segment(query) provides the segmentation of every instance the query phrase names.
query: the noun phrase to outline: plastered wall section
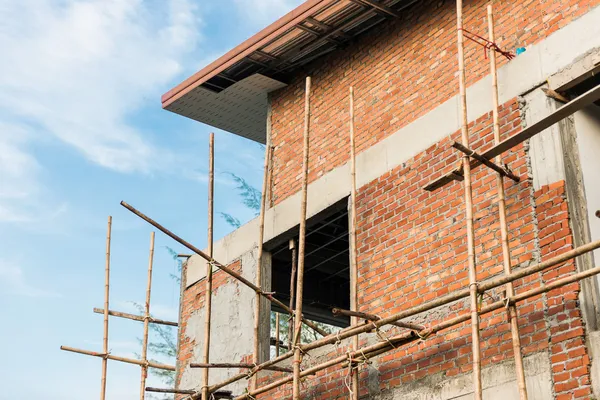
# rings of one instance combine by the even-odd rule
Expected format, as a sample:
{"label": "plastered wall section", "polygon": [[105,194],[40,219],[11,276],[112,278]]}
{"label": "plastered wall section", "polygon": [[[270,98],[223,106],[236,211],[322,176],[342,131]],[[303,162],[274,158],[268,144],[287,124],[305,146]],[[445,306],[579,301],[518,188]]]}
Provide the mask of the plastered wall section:
{"label": "plastered wall section", "polygon": [[[253,342],[253,321],[255,298],[256,293],[222,271],[214,274],[213,278],[210,358],[210,362],[252,362]],[[184,293],[180,335],[180,347],[178,358],[182,372],[177,378],[178,387],[189,389],[201,389],[202,370],[189,368],[189,362],[203,362],[205,310],[205,279],[188,288]],[[254,282],[256,275],[256,249],[244,254],[228,267]],[[217,383],[240,371],[233,369],[210,369],[209,384]],[[265,343],[268,343],[268,326],[269,314],[263,310],[262,315],[265,316],[263,323],[265,328],[261,331]],[[268,290],[270,277],[269,269],[270,261],[267,254],[263,263],[266,274],[264,287]],[[231,385],[230,389],[240,393],[245,384],[245,380],[237,384]]]}

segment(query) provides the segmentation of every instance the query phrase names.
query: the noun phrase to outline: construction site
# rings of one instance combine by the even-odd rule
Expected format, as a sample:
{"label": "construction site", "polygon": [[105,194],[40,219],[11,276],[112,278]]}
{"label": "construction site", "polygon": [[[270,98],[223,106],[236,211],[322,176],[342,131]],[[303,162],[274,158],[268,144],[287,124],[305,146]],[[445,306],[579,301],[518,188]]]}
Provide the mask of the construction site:
{"label": "construction site", "polygon": [[[223,238],[213,238],[214,208],[214,135],[210,135],[208,194],[208,243],[192,243],[123,199],[123,207],[184,247],[178,322],[152,318],[150,307],[155,233],[151,237],[144,315],[129,314],[109,308],[111,218],[108,222],[103,308],[93,309],[104,316],[103,350],[93,351],[64,346],[60,349],[102,359],[101,400],[105,399],[107,365],[114,360],[141,367],[140,400],[149,392],[172,394],[175,399],[255,399],[496,400],[597,399],[600,393],[600,256],[600,0],[531,1],[435,0],[308,0],[161,96],[163,109],[265,145],[260,215]],[[112,316],[144,322],[141,357],[124,358],[109,351],[108,321]],[[178,326],[176,365],[168,365],[148,360],[148,324]],[[149,367],[175,372],[175,387],[149,387],[146,383]]]}

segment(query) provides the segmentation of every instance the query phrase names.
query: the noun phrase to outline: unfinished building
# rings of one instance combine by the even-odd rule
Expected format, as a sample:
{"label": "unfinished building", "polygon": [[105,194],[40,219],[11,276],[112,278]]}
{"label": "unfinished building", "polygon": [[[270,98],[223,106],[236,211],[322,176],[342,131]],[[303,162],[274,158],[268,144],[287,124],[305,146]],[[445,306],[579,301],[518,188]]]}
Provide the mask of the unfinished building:
{"label": "unfinished building", "polygon": [[[595,272],[600,223],[595,211],[600,209],[600,80],[600,4],[599,0],[533,1],[501,0],[493,3],[494,22],[488,20],[487,1],[403,0],[309,0],[165,94],[161,100],[165,109],[267,145],[263,214],[206,249],[210,263],[196,253],[186,261],[180,320],[177,385],[181,398],[198,398],[226,390],[238,398],[371,399],[588,399],[600,394],[598,284]],[[285,313],[288,308],[297,311],[291,323],[300,326],[299,314],[309,321],[339,327],[324,339],[315,334],[316,346],[277,331],[277,355],[272,350],[271,312]],[[233,368],[190,368],[193,363],[231,363]],[[349,312],[334,318],[331,308],[367,313],[366,321]],[[207,263],[210,269],[211,293],[207,296]],[[207,332],[207,301],[212,304]]]}

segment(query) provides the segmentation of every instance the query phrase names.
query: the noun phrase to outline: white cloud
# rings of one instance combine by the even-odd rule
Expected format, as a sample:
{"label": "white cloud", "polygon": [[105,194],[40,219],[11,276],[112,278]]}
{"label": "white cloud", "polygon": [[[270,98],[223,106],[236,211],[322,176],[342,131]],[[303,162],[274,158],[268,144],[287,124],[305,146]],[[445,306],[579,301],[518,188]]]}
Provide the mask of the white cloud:
{"label": "white cloud", "polygon": [[0,293],[11,295],[30,297],[62,297],[60,294],[47,290],[36,288],[27,281],[22,268],[14,264],[0,259],[0,289],[1,287]]}
{"label": "white cloud", "polygon": [[32,137],[57,140],[73,148],[92,162],[120,172],[150,172],[163,169],[175,160],[175,156],[159,148],[150,141],[142,130],[135,128],[129,118],[143,106],[151,102],[159,109],[159,96],[182,70],[186,55],[200,38],[198,11],[192,0],[146,0],[0,0],[0,45],[3,61],[0,66],[0,174],[3,180],[0,190],[0,221],[27,219],[27,213],[14,209],[16,200],[30,199],[38,191],[40,166],[30,152],[31,147],[38,144]]}

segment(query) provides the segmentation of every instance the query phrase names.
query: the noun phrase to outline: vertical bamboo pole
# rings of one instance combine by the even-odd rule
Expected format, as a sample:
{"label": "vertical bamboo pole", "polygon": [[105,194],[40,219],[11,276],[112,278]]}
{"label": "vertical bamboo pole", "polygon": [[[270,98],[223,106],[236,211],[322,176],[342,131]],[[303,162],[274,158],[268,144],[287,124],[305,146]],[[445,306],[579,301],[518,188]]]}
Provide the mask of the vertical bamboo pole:
{"label": "vertical bamboo pole", "polygon": [[[464,188],[466,219],[468,254],[469,280],[471,321],[472,329],[472,353],[474,396],[475,400],[482,400],[481,363],[479,321],[477,299],[478,289],[474,248],[474,236],[473,213],[470,158],[466,154],[462,159],[464,175]],[[459,82],[461,113],[461,128],[462,144],[469,148],[469,138],[467,108],[466,91],[466,79],[464,55],[463,16],[463,0],[457,0],[457,31]]]}
{"label": "vertical bamboo pole", "polygon": [[[213,253],[213,240],[214,208],[214,133],[211,132],[209,138],[209,170],[208,193],[207,248],[208,254],[212,259]],[[204,340],[203,355],[202,359],[204,363],[209,363],[210,353],[211,324],[212,300],[212,278],[213,268],[212,264],[207,262],[206,267],[205,294],[205,305]],[[209,378],[209,368],[204,368],[202,374],[202,400],[209,400],[208,382]]]}
{"label": "vertical bamboo pole", "polygon": [[292,252],[292,260],[290,282],[290,302],[289,307],[292,312],[289,317],[288,328],[288,350],[292,351],[291,350],[293,346],[293,339],[294,323],[293,312],[295,305],[295,292],[297,265],[297,248],[294,239],[290,239],[289,244],[289,248]]}
{"label": "vertical bamboo pole", "polygon": [[293,373],[293,400],[300,400],[300,365],[302,361],[302,356],[301,351],[298,345],[300,341],[302,322],[301,324],[302,314],[304,267],[305,242],[306,226],[307,200],[308,172],[309,168],[310,111],[311,77],[306,77],[305,102],[304,128],[303,151],[302,185],[300,223],[299,228],[298,259],[298,263],[296,293],[295,321],[294,346]]}
{"label": "vertical bamboo pole", "polygon": [[276,341],[275,348],[275,353],[276,357],[278,357],[280,353],[280,348],[279,344],[280,340],[280,313],[276,312],[275,314],[276,320],[275,319],[276,328],[275,337]]}
{"label": "vertical bamboo pole", "polygon": [[107,356],[109,351],[108,348],[108,330],[109,308],[109,291],[110,269],[110,260],[111,238],[112,216],[108,216],[108,221],[107,227],[106,248],[105,271],[104,309],[104,316],[103,339],[103,353],[105,356],[102,361],[101,390],[101,400],[105,400],[106,394],[106,386],[107,364],[108,360]]}
{"label": "vertical bamboo pole", "polygon": [[[270,161],[272,148],[270,144],[269,138],[267,138],[265,152],[263,180],[259,221],[259,227],[256,272],[256,286],[263,287],[262,280],[263,243],[264,239],[264,226],[266,207],[266,202],[270,170]],[[260,313],[261,305],[261,294],[257,292],[255,296],[254,325],[254,341],[253,362],[258,365],[261,362],[260,357],[260,336],[259,338],[261,317]],[[256,389],[258,374],[253,374],[251,381],[251,390]]]}
{"label": "vertical bamboo pole", "polygon": [[[508,310],[512,337],[513,349],[515,361],[515,369],[519,391],[520,399],[524,400],[528,399],[523,362],[516,304],[510,304]],[[508,236],[506,203],[505,199],[504,182],[502,174],[498,173],[496,181],[497,185],[499,218],[500,222],[504,272],[508,276],[511,272],[511,257]],[[496,64],[496,52],[491,50],[489,55],[492,84],[493,110],[493,126],[494,140],[496,145],[500,143],[499,104],[497,67]],[[494,21],[493,16],[492,5],[487,5],[489,41],[495,42]],[[506,297],[514,297],[514,288],[512,282],[506,283]],[[502,166],[502,158],[500,155],[496,157],[496,163]]]}
{"label": "vertical bamboo pole", "polygon": [[[357,288],[358,274],[357,255],[356,230],[356,173],[355,150],[354,100],[354,94],[353,87],[350,87],[349,95],[350,129],[350,150],[351,172],[351,198],[350,235],[350,247],[351,251],[350,268],[350,311],[358,311],[358,301]],[[357,369],[352,375],[352,387],[351,400],[358,400],[359,396],[359,372]],[[353,336],[353,350],[357,350],[359,346],[359,335]],[[351,320],[351,325],[358,325],[358,318],[352,315]]]}
{"label": "vertical bamboo pole", "polygon": [[[150,301],[152,281],[152,275],[154,251],[155,236],[155,232],[151,232],[149,257],[147,279],[147,286],[145,302],[144,317],[144,326],[141,359],[145,363],[147,360],[147,353],[149,328],[150,308]],[[148,371],[148,365],[142,365],[141,372],[140,395],[140,400],[145,400],[145,388]]]}

